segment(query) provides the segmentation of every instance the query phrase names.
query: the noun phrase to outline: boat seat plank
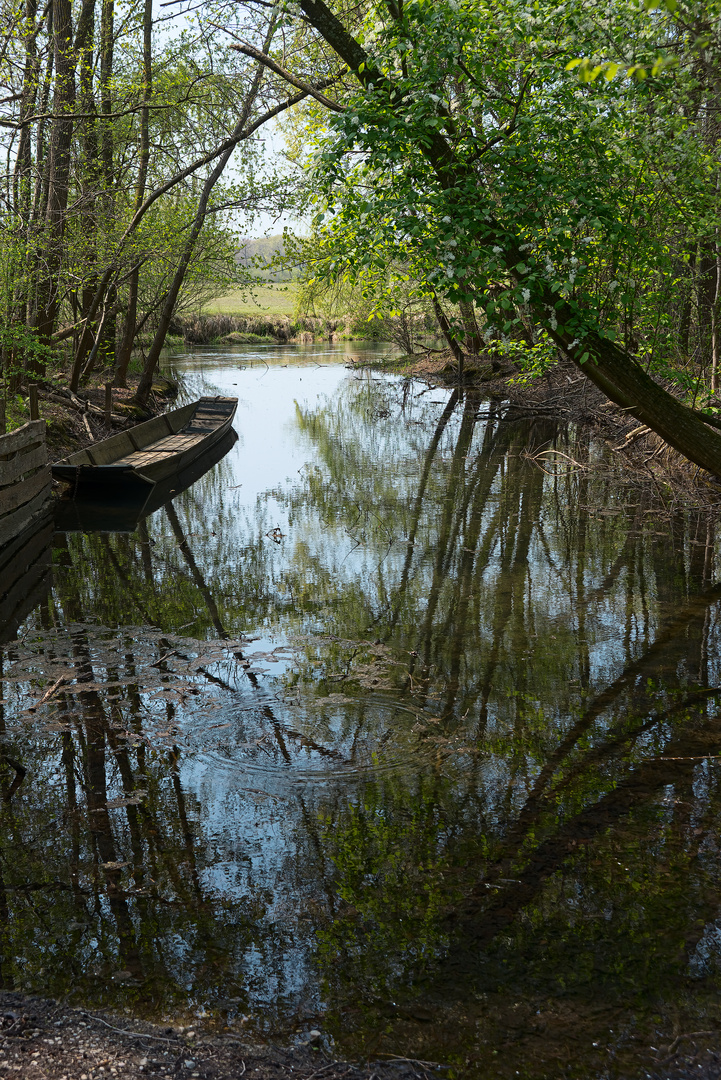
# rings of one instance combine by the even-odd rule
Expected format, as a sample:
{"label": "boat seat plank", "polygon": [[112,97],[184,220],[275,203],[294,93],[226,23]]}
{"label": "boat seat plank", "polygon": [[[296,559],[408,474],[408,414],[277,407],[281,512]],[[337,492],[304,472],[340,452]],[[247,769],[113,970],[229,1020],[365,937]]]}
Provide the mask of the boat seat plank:
{"label": "boat seat plank", "polygon": [[200,440],[201,436],[184,431],[175,435],[168,436],[143,448],[146,452],[152,450],[171,450],[174,452],[196,445]]}
{"label": "boat seat plank", "polygon": [[113,466],[132,467],[138,467],[170,457],[174,456],[174,452],[169,450],[163,451],[155,451],[147,450],[135,452],[113,463]]}
{"label": "boat seat plank", "polygon": [[134,451],[117,460],[113,464],[128,466],[147,464],[150,460],[159,459],[182,452],[191,448],[201,441],[202,435],[187,435],[183,433],[177,435],[167,436],[163,439],[151,444],[140,450]]}

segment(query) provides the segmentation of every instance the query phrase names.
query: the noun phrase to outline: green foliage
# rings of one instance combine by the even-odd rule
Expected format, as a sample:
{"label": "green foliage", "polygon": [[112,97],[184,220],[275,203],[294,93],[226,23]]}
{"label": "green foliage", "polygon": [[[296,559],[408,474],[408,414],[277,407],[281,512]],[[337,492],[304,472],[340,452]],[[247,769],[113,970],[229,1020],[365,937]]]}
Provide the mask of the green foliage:
{"label": "green foliage", "polygon": [[[207,30],[206,20],[217,15],[209,6],[177,34],[152,29],[150,8],[141,0],[132,0],[127,6],[70,4],[68,36],[57,39],[50,9],[32,9],[26,20],[10,7],[1,12],[7,61],[2,126],[8,180],[4,213],[0,219],[0,311],[8,324],[39,328],[41,340],[48,344],[59,329],[75,351],[74,380],[91,355],[101,364],[112,364],[116,345],[122,340],[125,364],[129,346],[165,324],[159,317],[177,275],[184,277],[176,305],[179,312],[191,311],[233,288],[245,286],[253,276],[235,260],[239,210],[247,231],[259,203],[269,210],[284,205],[288,197],[273,175],[259,176],[261,144],[247,140],[231,174],[215,186],[202,206],[199,237],[194,225],[204,187],[217,163],[219,151],[245,111],[250,125],[266,107],[250,95],[256,67]],[[25,351],[21,360],[40,370],[46,357]],[[57,48],[68,51],[63,61],[47,62]],[[258,25],[252,16],[243,16],[250,30]]]}
{"label": "green foliage", "polygon": [[545,334],[541,334],[538,341],[529,345],[527,341],[514,339],[496,339],[489,345],[488,352],[500,359],[511,361],[519,370],[520,374],[514,378],[516,382],[528,382],[540,376],[557,361],[557,351],[555,347]]}
{"label": "green foliage", "polygon": [[57,359],[51,347],[41,342],[36,331],[20,324],[9,325],[0,321],[0,346],[6,359],[4,369],[6,378],[28,369],[35,363],[51,364]]}
{"label": "green foliage", "polygon": [[[719,215],[717,147],[700,120],[714,95],[719,42],[706,32],[704,50],[697,47],[704,17],[678,13],[671,2],[650,15],[635,2],[556,5],[505,0],[501,7],[476,0],[430,4],[418,1],[404,4],[402,17],[391,17],[384,4],[368,4],[365,11],[376,82],[348,97],[344,114],[309,120],[319,248],[318,275],[352,284],[385,277],[392,266],[402,266],[425,294],[434,291],[449,303],[472,302],[480,313],[485,340],[514,337],[527,325],[565,333],[578,348],[590,333],[617,340],[646,364],[686,362],[691,351],[702,368],[710,364],[707,290],[699,260],[706,259]],[[556,312],[564,305],[566,325],[559,327]],[[684,313],[683,295],[689,296],[690,322]],[[453,159],[443,159],[442,145],[448,147]]]}

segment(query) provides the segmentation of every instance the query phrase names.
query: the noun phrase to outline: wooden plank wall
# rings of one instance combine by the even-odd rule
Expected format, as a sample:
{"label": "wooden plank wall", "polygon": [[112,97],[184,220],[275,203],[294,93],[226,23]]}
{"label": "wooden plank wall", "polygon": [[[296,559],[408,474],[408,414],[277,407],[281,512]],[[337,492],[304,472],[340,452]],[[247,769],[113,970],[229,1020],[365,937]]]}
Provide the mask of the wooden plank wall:
{"label": "wooden plank wall", "polygon": [[0,547],[8,543],[31,523],[43,510],[50,497],[51,485],[51,472],[48,461],[44,420],[34,420],[8,434],[0,436]]}

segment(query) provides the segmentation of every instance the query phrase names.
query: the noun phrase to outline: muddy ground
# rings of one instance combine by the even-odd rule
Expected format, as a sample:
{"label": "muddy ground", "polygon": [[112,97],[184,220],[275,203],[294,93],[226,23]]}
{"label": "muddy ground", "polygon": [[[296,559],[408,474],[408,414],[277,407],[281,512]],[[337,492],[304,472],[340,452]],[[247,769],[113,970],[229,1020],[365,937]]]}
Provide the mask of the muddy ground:
{"label": "muddy ground", "polygon": [[[16,1077],[28,1080],[140,1080],[152,1077],[180,1080],[320,1080],[431,1080],[442,1077],[493,1080],[493,1074],[475,1063],[462,1068],[404,1058],[396,1058],[354,1063],[336,1059],[314,1039],[314,1031],[303,1044],[286,1048],[254,1044],[231,1034],[209,1034],[199,1030],[156,1026],[137,1018],[86,1011],[41,998],[0,991],[0,1077]],[[721,1077],[721,1050],[717,1033],[703,1031],[681,1036],[630,1076],[621,1071],[604,1072],[598,1080],[717,1080]],[[562,1077],[579,1077],[571,1061]]]}
{"label": "muddy ground", "polygon": [[182,1080],[286,1080],[429,1080],[433,1077],[448,1076],[448,1071],[428,1063],[400,1059],[354,1064],[336,1061],[319,1045],[314,1044],[312,1031],[306,1044],[286,1049],[243,1042],[237,1035],[210,1035],[199,1030],[164,1027],[126,1016],[94,1013],[35,997],[0,991],[0,1076],[36,1080],[145,1080],[149,1077],[171,1077]]}

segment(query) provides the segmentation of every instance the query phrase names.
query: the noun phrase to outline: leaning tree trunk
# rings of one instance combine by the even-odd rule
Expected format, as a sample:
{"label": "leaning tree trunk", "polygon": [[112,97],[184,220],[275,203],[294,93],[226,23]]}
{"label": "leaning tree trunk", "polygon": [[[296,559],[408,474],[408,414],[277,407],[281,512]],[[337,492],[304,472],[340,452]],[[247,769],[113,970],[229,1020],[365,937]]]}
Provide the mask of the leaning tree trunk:
{"label": "leaning tree trunk", "polygon": [[[566,336],[547,328],[548,332],[580,370],[612,401],[655,432],[681,454],[702,468],[721,477],[721,433],[709,426],[702,414],[685,405],[655,382],[630,355],[608,340],[592,334],[584,339],[584,344],[571,346]],[[580,359],[584,352],[589,352],[589,357],[583,364]]]}
{"label": "leaning tree trunk", "polygon": [[[558,296],[548,287],[537,287],[530,305],[538,326],[543,328],[585,375],[615,403],[653,430],[677,451],[702,468],[721,477],[721,434],[708,426],[708,419],[683,404],[654,381],[628,352],[589,329],[578,326],[579,313],[560,303]],[[322,0],[300,0],[300,7],[307,20],[348,66],[369,94],[382,96],[386,106],[395,112],[402,112],[404,99],[391,80],[378,69],[371,57]],[[429,162],[441,187],[448,193],[482,183],[480,177],[455,155],[454,151],[439,130],[431,129],[418,144],[418,149]],[[509,229],[489,216],[485,202],[482,209],[486,231],[484,243],[501,251],[511,280],[520,284],[516,267],[524,262],[520,239],[509,235]],[[567,324],[574,325],[574,337],[560,329]]]}

